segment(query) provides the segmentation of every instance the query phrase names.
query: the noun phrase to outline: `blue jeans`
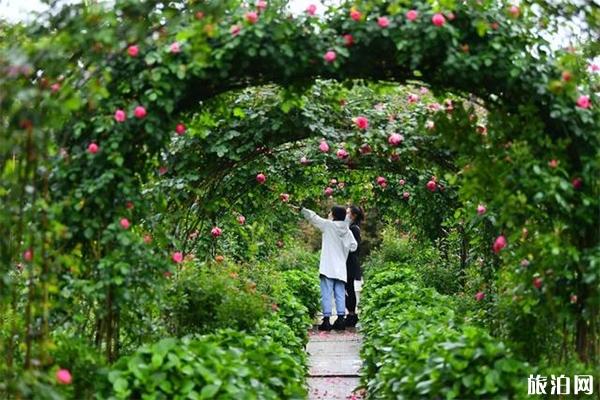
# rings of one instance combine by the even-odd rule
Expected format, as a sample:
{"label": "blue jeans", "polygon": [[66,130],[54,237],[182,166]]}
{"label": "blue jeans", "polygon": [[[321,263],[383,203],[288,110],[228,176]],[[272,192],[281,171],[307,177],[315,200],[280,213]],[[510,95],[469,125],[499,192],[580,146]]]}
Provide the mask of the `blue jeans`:
{"label": "blue jeans", "polygon": [[345,282],[336,279],[332,279],[320,274],[321,299],[324,317],[330,317],[332,313],[332,292],[335,297],[337,316],[345,316]]}

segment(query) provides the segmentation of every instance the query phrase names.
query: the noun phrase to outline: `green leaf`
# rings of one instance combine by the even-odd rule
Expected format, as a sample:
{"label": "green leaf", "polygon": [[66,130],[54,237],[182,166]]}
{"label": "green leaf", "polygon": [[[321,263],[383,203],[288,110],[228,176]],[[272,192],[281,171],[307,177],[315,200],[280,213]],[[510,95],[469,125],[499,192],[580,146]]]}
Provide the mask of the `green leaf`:
{"label": "green leaf", "polygon": [[200,398],[203,399],[213,399],[220,389],[220,385],[216,384],[210,384],[208,385],[203,387],[200,393]]}

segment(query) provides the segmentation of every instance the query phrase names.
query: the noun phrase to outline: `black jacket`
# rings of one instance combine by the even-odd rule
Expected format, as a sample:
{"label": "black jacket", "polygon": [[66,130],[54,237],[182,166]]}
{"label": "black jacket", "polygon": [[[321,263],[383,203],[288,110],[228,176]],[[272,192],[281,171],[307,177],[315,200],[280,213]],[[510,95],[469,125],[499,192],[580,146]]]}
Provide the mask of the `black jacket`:
{"label": "black jacket", "polygon": [[348,282],[350,279],[361,280],[362,274],[359,262],[359,256],[361,241],[360,227],[356,224],[351,224],[349,227],[358,245],[357,250],[349,253],[346,264],[347,270],[347,275]]}

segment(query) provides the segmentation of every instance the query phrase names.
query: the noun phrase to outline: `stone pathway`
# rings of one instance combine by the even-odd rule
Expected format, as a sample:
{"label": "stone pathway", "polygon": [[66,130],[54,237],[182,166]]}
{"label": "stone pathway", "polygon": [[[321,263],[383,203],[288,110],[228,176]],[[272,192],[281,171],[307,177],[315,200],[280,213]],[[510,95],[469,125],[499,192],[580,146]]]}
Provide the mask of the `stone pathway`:
{"label": "stone pathway", "polygon": [[[363,399],[362,391],[355,390],[360,383],[359,372],[362,362],[359,355],[361,344],[361,334],[354,329],[348,329],[343,332],[319,332],[316,327],[309,334],[309,341],[307,345],[307,350],[309,357],[309,375],[308,379],[309,391],[309,400],[354,400]],[[361,282],[355,282],[357,293],[357,298],[360,299]],[[331,317],[331,323],[335,322],[335,317]]]}
{"label": "stone pathway", "polygon": [[336,399],[340,400],[349,399],[362,399],[361,393],[355,391],[359,383],[359,371],[361,364],[359,353],[361,341],[360,334],[353,330],[348,330],[344,332],[326,332],[310,331],[307,349],[309,356],[309,375],[308,379],[309,389],[309,399],[320,400]]}

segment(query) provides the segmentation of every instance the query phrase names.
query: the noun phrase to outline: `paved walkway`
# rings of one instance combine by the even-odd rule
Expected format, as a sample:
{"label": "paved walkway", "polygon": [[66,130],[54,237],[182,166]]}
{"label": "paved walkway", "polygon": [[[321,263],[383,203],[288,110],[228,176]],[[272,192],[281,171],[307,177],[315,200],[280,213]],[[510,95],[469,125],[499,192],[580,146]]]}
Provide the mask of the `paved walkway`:
{"label": "paved walkway", "polygon": [[[309,334],[309,341],[307,347],[309,358],[309,375],[308,379],[309,389],[309,400],[354,400],[363,399],[362,391],[355,391],[359,383],[359,371],[362,363],[359,354],[361,343],[361,335],[354,329],[348,329],[342,332],[319,332],[315,327]],[[362,286],[360,282],[356,282],[358,298]],[[335,317],[331,317],[331,322],[335,322]]]}
{"label": "paved walkway", "polygon": [[364,398],[355,390],[359,383],[359,371],[361,364],[359,353],[361,341],[360,334],[353,330],[348,330],[344,332],[324,332],[311,331],[307,348],[309,356],[309,375],[308,379],[309,389],[309,399],[327,400],[332,399],[360,399]]}

